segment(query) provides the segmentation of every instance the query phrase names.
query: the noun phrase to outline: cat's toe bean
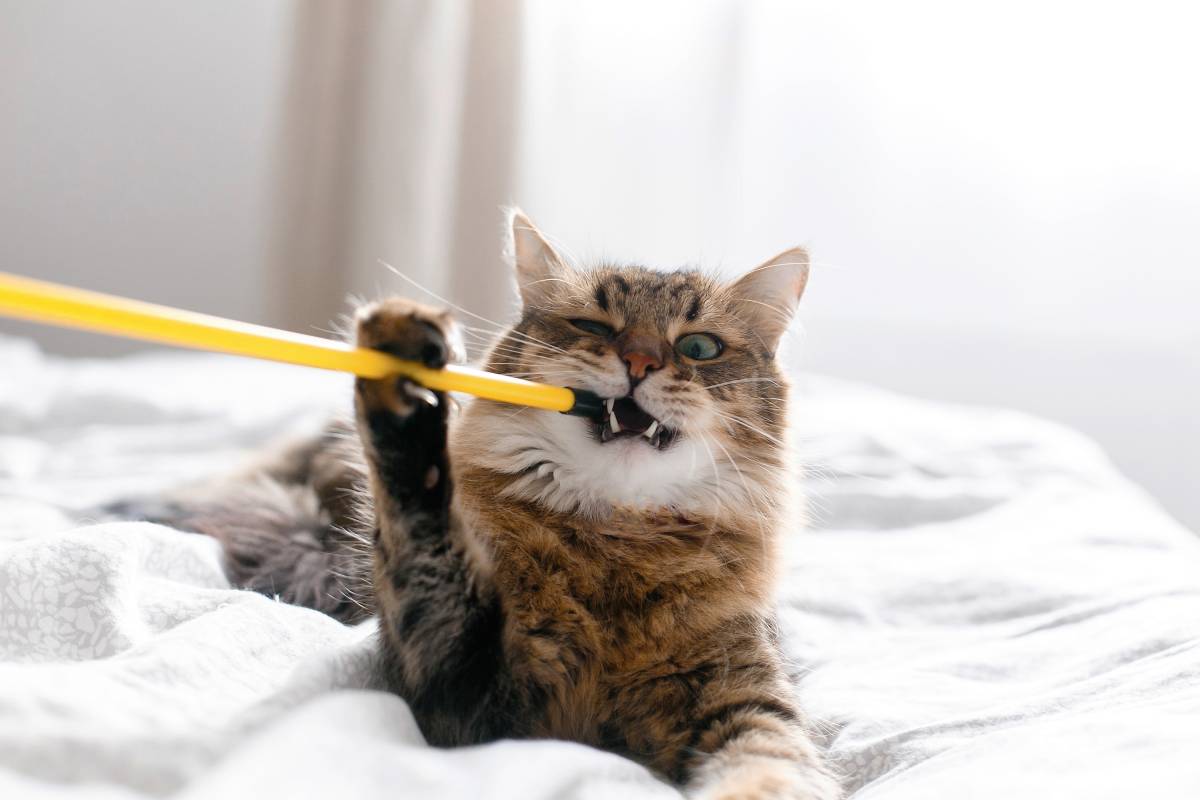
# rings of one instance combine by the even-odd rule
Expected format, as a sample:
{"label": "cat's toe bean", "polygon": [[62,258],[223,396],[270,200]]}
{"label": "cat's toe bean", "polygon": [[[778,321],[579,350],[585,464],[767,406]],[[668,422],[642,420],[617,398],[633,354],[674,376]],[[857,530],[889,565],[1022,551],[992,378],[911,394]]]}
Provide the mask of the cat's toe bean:
{"label": "cat's toe bean", "polygon": [[431,368],[442,368],[456,356],[452,318],[445,312],[402,298],[390,298],[362,307],[356,315],[356,341],[359,346],[380,350],[404,359],[417,361]]}

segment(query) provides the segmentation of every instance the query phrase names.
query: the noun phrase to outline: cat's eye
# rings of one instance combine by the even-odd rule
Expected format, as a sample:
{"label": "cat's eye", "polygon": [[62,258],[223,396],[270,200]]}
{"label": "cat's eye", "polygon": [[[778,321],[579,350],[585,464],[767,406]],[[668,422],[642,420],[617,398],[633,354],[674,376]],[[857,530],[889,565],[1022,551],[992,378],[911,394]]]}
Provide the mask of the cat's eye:
{"label": "cat's eye", "polygon": [[722,351],[724,346],[720,339],[710,334],[704,333],[693,333],[682,336],[678,339],[675,345],[677,352],[690,359],[697,360],[709,360],[717,357]]}
{"label": "cat's eye", "polygon": [[598,321],[582,318],[568,320],[575,328],[596,336],[607,337],[613,335],[614,331],[612,327],[604,323]]}

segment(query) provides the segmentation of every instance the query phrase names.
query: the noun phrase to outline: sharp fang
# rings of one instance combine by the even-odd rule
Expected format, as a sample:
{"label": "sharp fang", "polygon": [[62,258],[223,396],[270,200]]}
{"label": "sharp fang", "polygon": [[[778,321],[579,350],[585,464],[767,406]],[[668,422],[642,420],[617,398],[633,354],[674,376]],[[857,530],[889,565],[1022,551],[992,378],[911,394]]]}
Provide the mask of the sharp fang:
{"label": "sharp fang", "polygon": [[622,429],[621,428],[618,422],[614,412],[610,410],[609,415],[609,422],[611,429],[613,433],[620,433]]}
{"label": "sharp fang", "polygon": [[613,412],[613,408],[615,403],[615,398],[609,398],[605,400],[606,406],[606,411],[611,414]]}
{"label": "sharp fang", "polygon": [[658,421],[653,421],[651,426],[646,429],[643,434],[647,439],[653,440],[654,436],[658,429],[659,425]]}

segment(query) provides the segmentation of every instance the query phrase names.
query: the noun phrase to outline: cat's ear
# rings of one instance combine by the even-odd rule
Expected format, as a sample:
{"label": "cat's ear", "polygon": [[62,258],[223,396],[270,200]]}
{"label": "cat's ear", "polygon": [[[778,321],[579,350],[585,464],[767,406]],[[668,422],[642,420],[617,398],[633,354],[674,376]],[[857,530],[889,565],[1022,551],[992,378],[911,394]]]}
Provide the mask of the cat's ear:
{"label": "cat's ear", "polygon": [[790,322],[806,285],[809,271],[809,256],[803,248],[797,247],[788,250],[750,271],[730,286],[735,312],[747,322],[770,352],[774,352],[782,335]]}
{"label": "cat's ear", "polygon": [[519,290],[523,303],[527,306],[537,306],[545,302],[562,282],[569,269],[564,261],[525,214],[518,209],[513,209],[511,223],[512,242],[511,253]]}

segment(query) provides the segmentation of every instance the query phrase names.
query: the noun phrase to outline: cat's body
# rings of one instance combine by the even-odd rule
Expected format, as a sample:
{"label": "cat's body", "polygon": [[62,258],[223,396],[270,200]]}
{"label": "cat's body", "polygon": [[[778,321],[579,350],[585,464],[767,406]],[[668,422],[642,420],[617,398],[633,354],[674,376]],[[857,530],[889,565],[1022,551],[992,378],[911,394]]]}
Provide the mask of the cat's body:
{"label": "cat's body", "polygon": [[[777,543],[790,482],[783,448],[785,391],[772,353],[803,288],[808,262],[802,251],[790,251],[729,286],[695,273],[609,268],[583,273],[570,270],[523,215],[514,217],[514,255],[525,308],[521,321],[492,346],[486,365],[492,371],[590,390],[612,401],[610,418],[599,422],[477,400],[455,415],[446,400],[403,381],[357,381],[354,425],[293,446],[236,482],[221,482],[148,515],[218,536],[225,544],[234,581],[353,620],[362,614],[358,602],[379,615],[383,680],[410,705],[428,741],[448,747],[510,737],[552,737],[579,741],[627,755],[708,797],[836,798],[839,790],[810,741],[775,643],[772,598]],[[359,310],[357,342],[438,366],[455,357],[453,322],[443,313],[394,298]]]}

